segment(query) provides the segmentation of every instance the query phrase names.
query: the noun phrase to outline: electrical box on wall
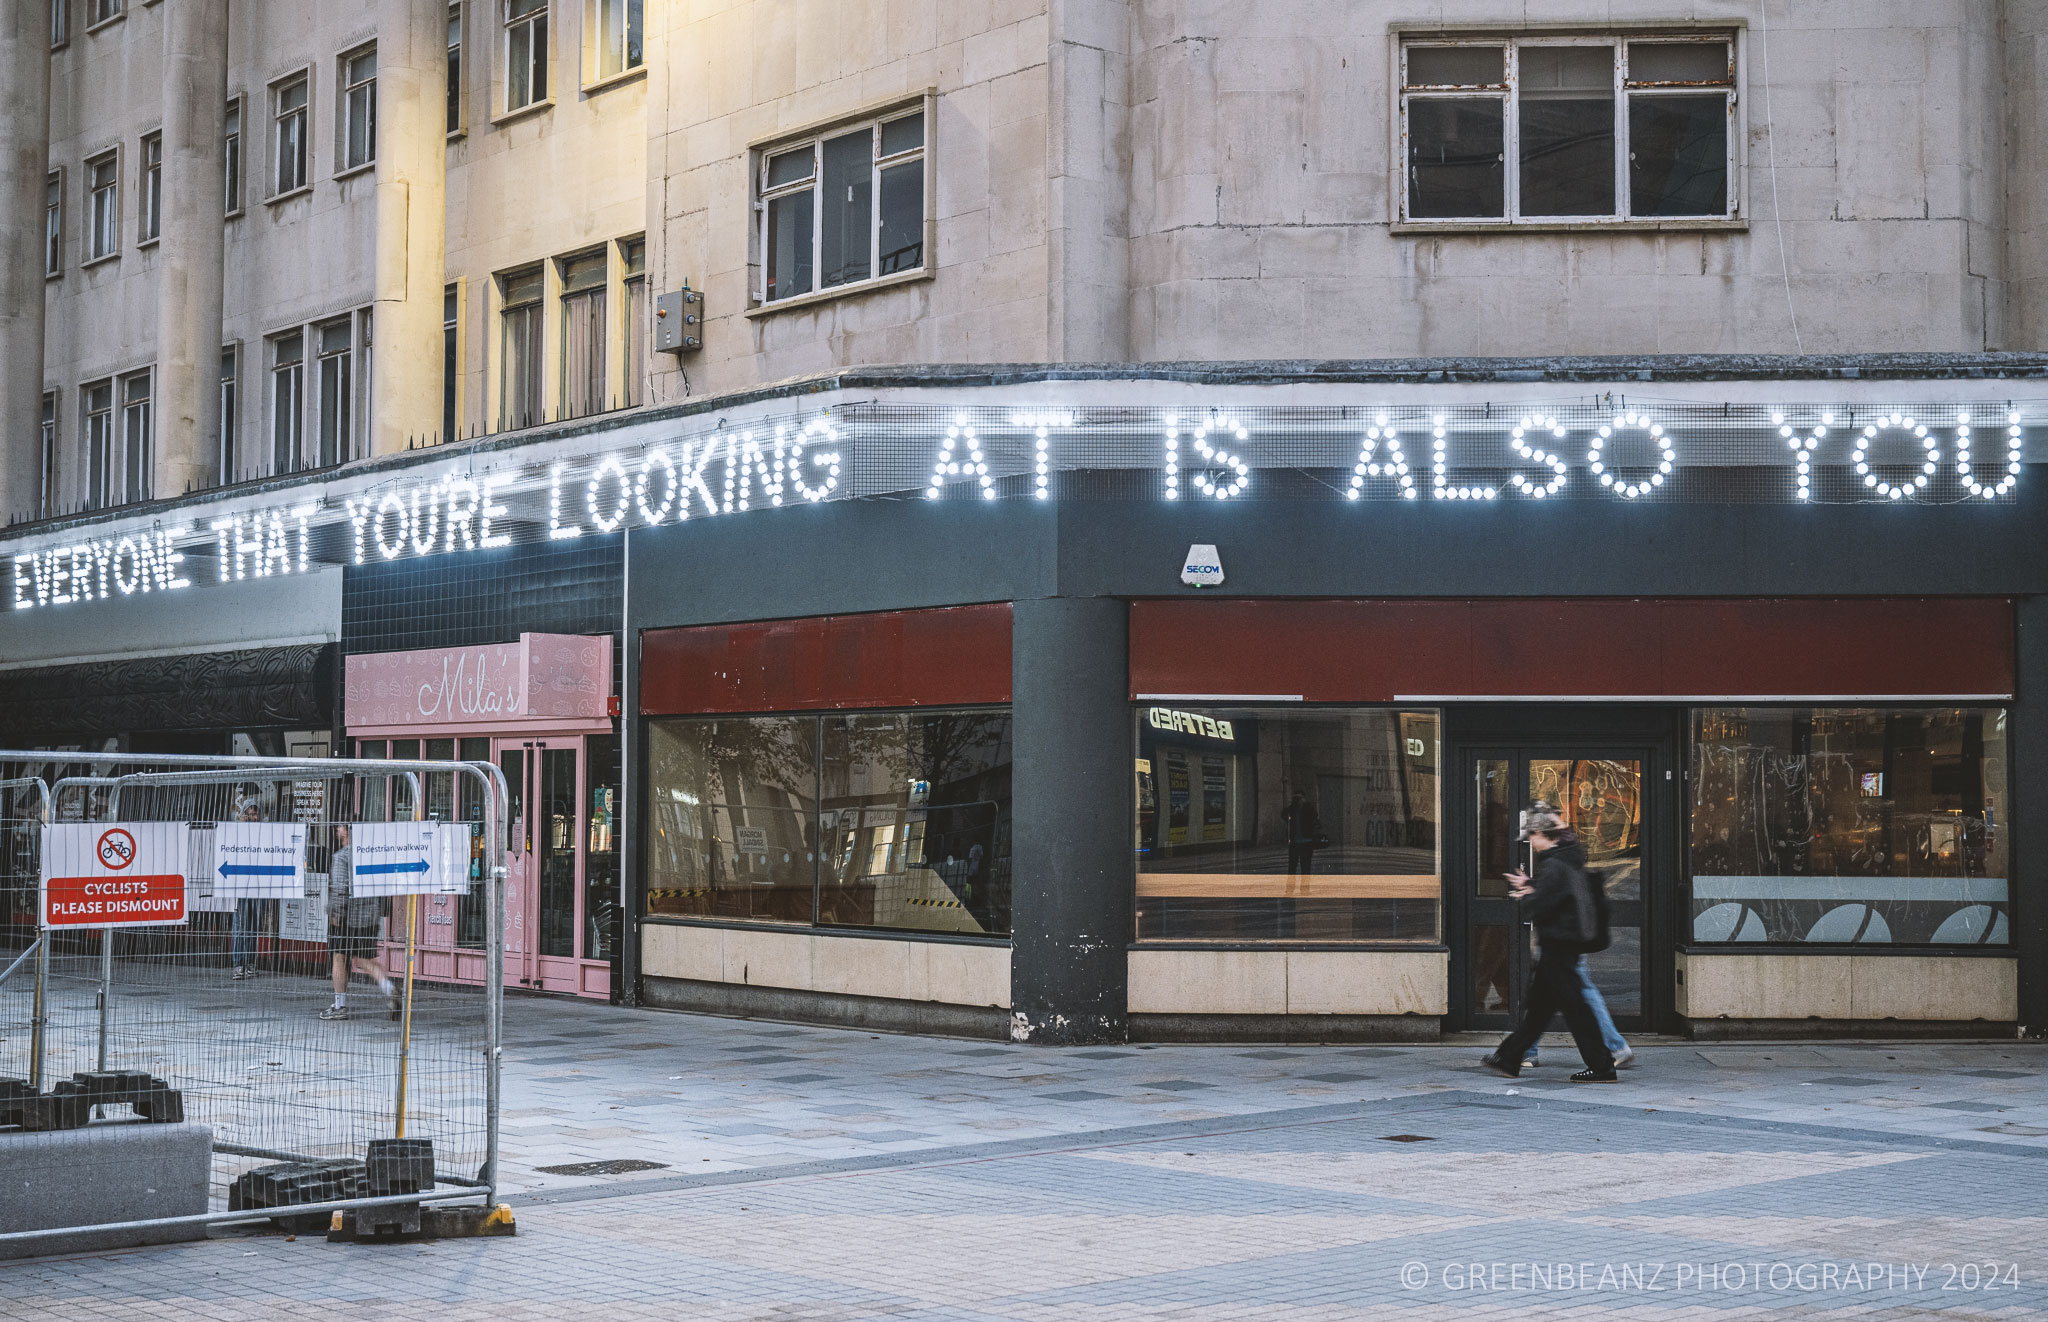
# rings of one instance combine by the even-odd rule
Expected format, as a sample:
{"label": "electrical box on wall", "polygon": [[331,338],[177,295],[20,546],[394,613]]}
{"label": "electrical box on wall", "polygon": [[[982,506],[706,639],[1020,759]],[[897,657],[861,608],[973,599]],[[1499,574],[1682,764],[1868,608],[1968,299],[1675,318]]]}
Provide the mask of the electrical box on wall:
{"label": "electrical box on wall", "polygon": [[701,350],[704,306],[702,293],[685,286],[683,290],[657,295],[655,311],[655,346],[658,351],[681,354]]}

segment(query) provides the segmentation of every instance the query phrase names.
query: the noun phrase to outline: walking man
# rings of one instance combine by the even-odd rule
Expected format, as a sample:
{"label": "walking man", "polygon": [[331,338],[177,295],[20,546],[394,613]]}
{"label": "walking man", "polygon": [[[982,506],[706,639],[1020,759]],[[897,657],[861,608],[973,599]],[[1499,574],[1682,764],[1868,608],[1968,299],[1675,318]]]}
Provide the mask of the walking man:
{"label": "walking man", "polygon": [[1313,873],[1313,852],[1318,846],[1321,833],[1319,814],[1301,790],[1296,789],[1282,812],[1282,816],[1288,827],[1288,875],[1293,876],[1304,876]]}
{"label": "walking man", "polygon": [[332,1004],[318,1015],[322,1020],[345,1020],[350,1017],[346,995],[351,968],[375,979],[388,1004],[390,1019],[400,1018],[402,1004],[392,979],[376,958],[381,916],[378,898],[353,896],[353,864],[349,829],[345,824],[334,827],[336,847],[332,856],[328,896],[328,942],[331,954],[331,972],[334,997]]}
{"label": "walking man", "polygon": [[1617,1082],[1614,1057],[1603,1040],[1599,1024],[1586,998],[1579,967],[1582,955],[1602,941],[1600,904],[1586,870],[1586,851],[1573,831],[1550,805],[1539,800],[1526,815],[1525,835],[1537,857],[1534,876],[1518,871],[1507,875],[1512,894],[1521,902],[1521,918],[1533,924],[1541,946],[1522,1022],[1483,1062],[1493,1073],[1518,1078],[1523,1059],[1556,1015],[1562,1013],[1587,1068],[1569,1077],[1575,1082]]}

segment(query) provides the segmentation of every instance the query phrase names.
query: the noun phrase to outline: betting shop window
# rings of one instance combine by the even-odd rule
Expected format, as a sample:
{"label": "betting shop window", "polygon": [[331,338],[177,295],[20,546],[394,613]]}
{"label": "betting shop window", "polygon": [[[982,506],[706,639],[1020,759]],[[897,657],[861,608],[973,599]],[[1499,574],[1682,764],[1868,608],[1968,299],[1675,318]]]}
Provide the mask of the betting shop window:
{"label": "betting shop window", "polygon": [[1142,706],[1135,711],[1135,823],[1137,936],[1142,941],[1435,942],[1440,938],[1441,821],[1438,712],[1367,708],[1250,708]]}
{"label": "betting shop window", "polygon": [[649,727],[649,913],[655,914],[1002,937],[1010,933],[1011,725],[1008,709],[986,709],[654,721]]}
{"label": "betting shop window", "polygon": [[1689,941],[1696,944],[1759,943],[2007,946],[2012,942],[2007,715],[2001,708],[1750,708],[1696,710],[1693,723]]}
{"label": "betting shop window", "polygon": [[759,154],[756,200],[761,277],[756,299],[766,305],[817,291],[854,287],[870,281],[922,270],[926,264],[926,120],[923,107],[836,129],[809,140],[780,144]]}
{"label": "betting shop window", "polygon": [[1403,220],[1416,222],[1539,224],[1732,219],[1739,210],[1734,188],[1736,90],[1735,45],[1728,34],[1661,34],[1654,37],[1537,37],[1503,40],[1419,40],[1402,45]]}

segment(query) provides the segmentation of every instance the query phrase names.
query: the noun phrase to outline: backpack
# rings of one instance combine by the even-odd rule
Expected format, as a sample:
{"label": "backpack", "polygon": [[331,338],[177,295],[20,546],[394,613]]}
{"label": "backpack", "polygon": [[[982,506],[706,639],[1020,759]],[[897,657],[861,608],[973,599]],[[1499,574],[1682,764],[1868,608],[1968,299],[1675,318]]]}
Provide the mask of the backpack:
{"label": "backpack", "polygon": [[1594,931],[1584,934],[1583,948],[1587,953],[1606,950],[1612,942],[1605,872],[1601,869],[1583,868],[1575,870],[1574,888],[1583,885],[1589,894],[1594,921]]}

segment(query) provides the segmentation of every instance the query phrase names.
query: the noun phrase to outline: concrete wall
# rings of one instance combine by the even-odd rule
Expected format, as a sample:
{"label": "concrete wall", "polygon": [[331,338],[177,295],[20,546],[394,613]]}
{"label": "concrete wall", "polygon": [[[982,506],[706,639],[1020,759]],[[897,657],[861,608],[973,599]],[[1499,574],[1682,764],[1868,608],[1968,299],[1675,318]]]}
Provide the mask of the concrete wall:
{"label": "concrete wall", "polygon": [[642,973],[652,977],[851,996],[1007,1009],[1010,1004],[1010,952],[1007,946],[862,937],[843,934],[648,923],[640,930]]}
{"label": "concrete wall", "polygon": [[1691,1020],[1878,1020],[2013,1023],[2018,1019],[2017,966],[2013,959],[1927,955],[1751,954],[1694,954],[1677,955],[1676,1013]]}
{"label": "concrete wall", "polygon": [[1138,948],[1129,952],[1130,1010],[1131,1014],[1441,1016],[1448,1013],[1448,954],[1441,950],[1348,952],[1299,950],[1167,950]]}

